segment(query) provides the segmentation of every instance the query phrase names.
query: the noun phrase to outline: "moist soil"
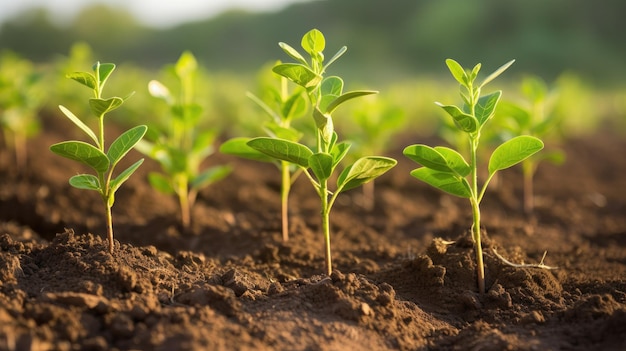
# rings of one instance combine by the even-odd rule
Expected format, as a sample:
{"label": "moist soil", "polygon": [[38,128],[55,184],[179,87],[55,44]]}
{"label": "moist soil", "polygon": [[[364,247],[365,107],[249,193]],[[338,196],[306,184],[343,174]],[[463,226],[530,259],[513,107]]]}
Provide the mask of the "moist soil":
{"label": "moist soil", "polygon": [[[149,159],[118,192],[114,208],[115,252],[109,255],[105,235],[104,208],[97,193],[70,188],[66,179],[86,170],[47,151],[50,144],[77,136],[57,123],[46,126],[46,132],[30,142],[27,168],[16,170],[13,154],[4,148],[0,153],[0,350],[626,350],[626,163],[624,138],[608,132],[568,139],[561,143],[569,158],[561,167],[542,163],[535,177],[535,213],[528,215],[521,210],[521,177],[519,168],[503,171],[482,202],[483,243],[486,268],[486,294],[477,291],[473,244],[467,230],[471,225],[471,210],[467,201],[436,191],[408,175],[416,165],[401,156],[401,147],[389,154],[398,158],[399,165],[376,181],[374,208],[368,209],[360,188],[341,194],[331,215],[333,274],[325,277],[318,198],[304,177],[296,181],[290,199],[290,239],[283,243],[280,226],[279,173],[274,166],[215,154],[212,164],[231,163],[234,174],[199,193],[190,229],[181,229],[176,199],[150,190],[145,175],[159,168]],[[512,262],[552,265],[554,270],[506,265],[493,251]],[[420,138],[406,138],[406,143],[437,142]],[[127,157],[129,164],[141,156],[132,151]]]}

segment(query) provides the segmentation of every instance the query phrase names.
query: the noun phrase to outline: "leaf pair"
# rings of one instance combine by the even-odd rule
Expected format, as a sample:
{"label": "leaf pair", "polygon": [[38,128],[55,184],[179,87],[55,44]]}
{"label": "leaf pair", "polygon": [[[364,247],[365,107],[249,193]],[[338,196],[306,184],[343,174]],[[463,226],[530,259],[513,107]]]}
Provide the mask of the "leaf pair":
{"label": "leaf pair", "polygon": [[[416,162],[425,166],[411,172],[412,176],[425,182],[430,185],[453,195],[465,198],[476,196],[466,178],[472,171],[470,166],[459,153],[452,149],[444,147],[432,147],[424,145],[412,145],[404,149],[404,155]],[[498,171],[508,168],[521,162],[539,151],[543,148],[543,142],[537,138],[530,136],[518,136],[507,141],[496,148],[490,158],[488,167],[490,179]]]}

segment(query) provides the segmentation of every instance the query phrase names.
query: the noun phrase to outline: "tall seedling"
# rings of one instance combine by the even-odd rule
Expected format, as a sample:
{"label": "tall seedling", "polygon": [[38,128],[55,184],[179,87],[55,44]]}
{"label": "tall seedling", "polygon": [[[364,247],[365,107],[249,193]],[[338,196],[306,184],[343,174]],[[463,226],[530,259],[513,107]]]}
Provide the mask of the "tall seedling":
{"label": "tall seedling", "polygon": [[330,275],[332,271],[329,216],[332,207],[338,195],[343,191],[357,187],[378,177],[396,165],[395,159],[377,156],[368,156],[360,158],[345,168],[337,177],[335,191],[329,190],[329,181],[337,166],[349,151],[350,144],[338,141],[338,136],[334,129],[332,114],[338,106],[353,98],[376,93],[375,91],[357,91],[343,92],[343,80],[336,76],[325,77],[325,72],[329,65],[346,52],[347,48],[343,47],[326,63],[324,53],[325,39],[320,30],[314,29],[303,35],[301,45],[309,57],[309,62],[296,50],[282,41],[279,45],[286,54],[298,62],[292,63],[280,63],[273,68],[274,72],[292,81],[305,89],[311,103],[313,119],[316,127],[316,144],[313,149],[302,144],[285,139],[264,137],[249,140],[248,145],[260,152],[277,159],[293,163],[302,169],[319,195],[321,204],[322,229],[325,241],[325,258],[326,274]]}
{"label": "tall seedling", "polygon": [[181,213],[181,221],[184,228],[189,228],[191,221],[191,209],[195,202],[198,192],[203,188],[226,177],[231,171],[230,166],[214,166],[200,171],[201,163],[209,156],[214,153],[214,143],[218,132],[214,129],[202,129],[198,127],[204,109],[198,104],[194,102],[194,79],[198,69],[198,64],[194,56],[189,52],[184,52],[176,63],[173,68],[175,74],[180,83],[180,91],[175,97],[166,86],[156,80],[150,81],[148,86],[150,94],[165,101],[170,107],[169,125],[163,128],[154,127],[160,131],[154,141],[142,140],[137,146],[138,150],[158,162],[161,166],[163,173],[153,172],[149,174],[149,182],[156,189],[166,194],[174,194],[178,197]]}
{"label": "tall seedling", "polygon": [[[285,77],[271,73],[280,80],[279,88],[269,85],[265,87],[266,93],[269,97],[267,102],[251,93],[246,94],[272,119],[263,124],[264,129],[269,137],[285,139],[294,142],[298,142],[304,134],[292,126],[292,121],[306,112],[306,100],[304,89],[298,87],[290,91]],[[224,142],[220,147],[220,152],[254,160],[273,163],[279,168],[281,175],[281,202],[282,236],[284,242],[289,240],[289,221],[288,217],[289,197],[291,186],[302,170],[291,162],[271,157],[247,145],[251,138],[244,137],[237,137]]]}
{"label": "tall seedling", "polygon": [[489,183],[496,172],[511,167],[543,149],[543,142],[534,136],[517,136],[498,146],[491,155],[488,164],[488,178],[479,187],[477,153],[482,129],[493,116],[502,93],[501,90],[481,96],[481,89],[508,68],[514,61],[508,62],[486,78],[479,85],[475,82],[482,65],[478,64],[469,71],[450,58],[445,62],[453,76],[460,85],[463,106],[437,104],[445,110],[452,118],[456,127],[468,135],[470,158],[468,163],[458,151],[442,146],[435,147],[419,144],[409,146],[404,149],[404,155],[423,166],[411,172],[412,176],[436,188],[456,196],[469,199],[472,208],[473,220],[471,231],[475,249],[478,287],[481,294],[485,291],[485,278],[481,239],[481,223],[480,204]]}
{"label": "tall seedling", "polygon": [[68,77],[91,89],[94,96],[88,100],[91,111],[97,118],[99,123],[98,135],[80,119],[63,106],[59,106],[64,115],[88,135],[95,144],[78,141],[66,141],[55,144],[50,147],[51,151],[59,155],[79,162],[93,169],[96,175],[88,174],[80,174],[70,178],[69,183],[79,189],[95,190],[100,194],[106,209],[106,221],[109,252],[113,253],[114,248],[112,218],[112,208],[115,198],[115,193],[119,188],[142,163],[142,158],[114,177],[114,170],[119,162],[143,137],[147,130],[147,126],[143,125],[134,127],[121,134],[106,150],[105,146],[104,125],[105,115],[121,106],[128,97],[124,98],[117,97],[103,98],[102,92],[107,80],[116,67],[113,63],[96,63],[93,67],[94,74],[87,72],[76,72],[68,75]]}

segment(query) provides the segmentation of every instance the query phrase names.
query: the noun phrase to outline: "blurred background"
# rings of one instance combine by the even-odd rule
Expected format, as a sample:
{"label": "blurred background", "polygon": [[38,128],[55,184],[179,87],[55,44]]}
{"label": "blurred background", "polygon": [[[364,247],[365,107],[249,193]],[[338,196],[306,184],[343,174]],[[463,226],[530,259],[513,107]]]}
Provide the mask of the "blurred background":
{"label": "blurred background", "polygon": [[588,82],[602,86],[621,85],[626,78],[626,47],[620,22],[626,11],[624,0],[604,0],[600,3],[583,0],[472,0],[238,0],[207,1],[181,0],[168,2],[108,0],[93,1],[89,0],[1,0],[0,48],[12,50],[39,63],[66,54],[73,43],[83,41],[89,44],[100,61],[131,61],[149,69],[175,60],[183,50],[189,50],[210,70],[253,72],[269,60],[284,58],[277,46],[278,41],[297,43],[304,33],[315,26],[326,34],[330,52],[346,44],[350,50],[337,70],[364,81],[396,80],[399,76],[447,73],[443,61],[450,56],[468,67],[482,61],[484,67],[494,68],[514,57],[517,61],[512,71],[531,72],[550,80],[565,72],[575,72]]}
{"label": "blurred background", "polygon": [[[548,92],[558,92],[558,99],[550,99],[550,110],[559,115],[559,133],[569,135],[597,130],[598,126],[613,130],[626,130],[626,50],[621,22],[626,10],[626,0],[593,2],[586,0],[307,0],[182,0],[163,2],[144,0],[0,0],[0,52],[15,55],[48,77],[39,88],[40,96],[37,107],[58,113],[58,103],[78,110],[85,104],[78,88],[64,77],[67,72],[88,70],[95,61],[116,63],[124,73],[114,78],[110,92],[122,95],[131,90],[138,92],[128,104],[123,120],[140,121],[162,112],[147,93],[147,81],[162,77],[163,67],[173,64],[184,50],[194,54],[203,70],[197,90],[207,115],[205,123],[231,134],[257,135],[259,122],[259,110],[245,96],[246,91],[260,92],[262,72],[268,72],[276,60],[290,60],[277,45],[280,40],[298,48],[302,35],[314,27],[320,29],[326,37],[328,56],[345,44],[349,50],[327,73],[341,75],[349,87],[381,90],[374,103],[357,106],[346,114],[402,110],[404,125],[408,122],[417,133],[431,134],[442,131],[442,114],[433,102],[459,103],[458,86],[450,76],[444,62],[446,58],[453,58],[468,68],[482,62],[482,74],[487,74],[513,58],[516,63],[493,84],[493,89],[504,89],[506,99],[527,99],[520,84],[525,76],[531,75],[543,81]],[[11,76],[17,66],[14,57],[4,63],[7,81],[15,81]],[[21,94],[36,97],[33,88]]]}

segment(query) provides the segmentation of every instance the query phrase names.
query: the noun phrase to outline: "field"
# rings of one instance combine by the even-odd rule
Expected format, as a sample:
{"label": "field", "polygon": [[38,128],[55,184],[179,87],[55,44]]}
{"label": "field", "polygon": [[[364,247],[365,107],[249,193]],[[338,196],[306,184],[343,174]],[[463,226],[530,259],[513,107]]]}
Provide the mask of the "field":
{"label": "field", "polygon": [[[569,157],[563,166],[541,165],[535,177],[536,208],[534,214],[526,216],[521,209],[521,173],[518,167],[502,172],[495,187],[490,188],[482,204],[487,293],[477,293],[473,248],[469,233],[471,213],[468,203],[426,186],[408,175],[415,165],[402,156],[400,147],[389,152],[400,164],[376,181],[374,209],[364,209],[360,188],[341,195],[331,216],[334,271],[330,277],[323,275],[324,257],[317,196],[303,178],[295,182],[291,197],[291,236],[289,242],[281,242],[279,181],[275,167],[218,154],[211,162],[232,164],[235,173],[199,193],[190,230],[180,228],[175,199],[153,191],[145,180],[147,172],[159,167],[147,161],[119,192],[113,209],[116,243],[114,256],[107,254],[102,205],[96,193],[71,188],[66,179],[77,172],[76,164],[50,153],[49,145],[75,136],[60,115],[43,118],[44,132],[29,143],[28,168],[13,168],[13,154],[5,148],[0,151],[0,350],[108,350],[113,349],[200,350],[626,350],[626,157],[626,139],[608,128],[565,139],[561,144]],[[544,263],[556,270],[511,267],[495,256],[493,249],[513,263]],[[410,134],[402,145],[420,141]],[[129,160],[141,157],[132,151]]]}

